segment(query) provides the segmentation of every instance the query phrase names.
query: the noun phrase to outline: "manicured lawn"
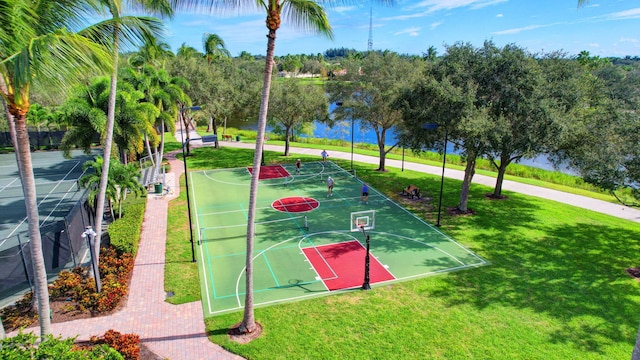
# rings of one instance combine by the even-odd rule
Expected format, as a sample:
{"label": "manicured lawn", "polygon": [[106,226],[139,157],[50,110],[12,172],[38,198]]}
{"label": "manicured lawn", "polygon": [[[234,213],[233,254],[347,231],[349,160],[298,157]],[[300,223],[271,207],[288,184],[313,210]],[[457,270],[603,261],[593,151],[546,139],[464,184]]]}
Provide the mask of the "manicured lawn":
{"label": "manicured lawn", "polygon": [[[640,249],[640,224],[549,201],[508,192],[506,200],[489,200],[484,196],[492,189],[472,184],[469,205],[476,215],[459,217],[442,216],[442,230],[490,262],[488,266],[374,288],[370,291],[352,291],[306,301],[257,308],[255,314],[264,331],[261,337],[244,346],[228,340],[227,329],[242,319],[242,312],[226,314],[206,319],[206,326],[212,341],[244,357],[254,359],[570,359],[629,359],[635,341],[640,312],[639,283],[625,272],[626,268],[640,265],[637,256]],[[383,174],[373,171],[374,165],[356,164],[358,176],[392,197],[396,196],[403,184],[414,183],[437,201],[440,177],[395,169]],[[249,150],[204,148],[194,150],[194,157],[188,160],[190,169],[235,166],[251,163],[253,152]],[[456,206],[461,182],[445,179],[443,208]],[[419,215],[435,223],[437,208],[414,207]],[[183,236],[179,243],[186,251],[168,250],[183,254],[179,261],[191,260],[190,244]],[[271,152],[266,159],[292,162],[292,158],[285,158]],[[184,215],[179,217],[184,223],[188,220]]]}

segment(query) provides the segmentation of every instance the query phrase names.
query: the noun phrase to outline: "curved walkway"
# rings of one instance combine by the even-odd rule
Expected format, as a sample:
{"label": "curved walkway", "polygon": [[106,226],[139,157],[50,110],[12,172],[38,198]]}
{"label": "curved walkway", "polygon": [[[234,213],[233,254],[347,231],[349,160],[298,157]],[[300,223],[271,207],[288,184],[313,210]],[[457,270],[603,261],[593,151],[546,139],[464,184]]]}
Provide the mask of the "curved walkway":
{"label": "curved walkway", "polygon": [[[174,191],[174,195],[163,198],[155,194],[149,194],[141,235],[139,248],[135,261],[126,307],[110,316],[92,318],[52,324],[52,334],[56,336],[75,337],[79,340],[89,340],[91,336],[100,336],[110,329],[125,333],[134,333],[139,335],[142,342],[156,354],[164,358],[173,360],[226,359],[243,359],[242,357],[232,354],[215,344],[210,342],[205,331],[203,309],[200,301],[179,305],[172,305],[165,302],[164,281],[165,253],[168,206],[168,201],[178,196],[177,180],[183,172],[183,166],[181,161],[176,160],[175,154],[167,154],[173,172],[166,175],[166,182]],[[39,327],[26,329],[39,334]],[[18,332],[11,332],[6,336],[14,336]]]}
{"label": "curved walkway", "polygon": [[[515,192],[551,200],[579,207],[614,216],[623,219],[640,222],[640,209],[630,207],[582,196],[508,180],[503,181],[503,190]],[[441,176],[443,169],[439,166],[433,166],[408,162],[404,161],[404,168],[410,170]],[[473,183],[485,185],[493,188],[497,179],[487,176],[475,174],[473,178]],[[307,155],[320,157],[320,150],[315,149],[290,147],[290,153]],[[363,163],[378,164],[379,158],[371,156],[354,154],[352,160]],[[464,171],[446,168],[444,177],[462,180],[464,176]],[[255,144],[238,142],[220,142],[221,146],[244,148],[255,148]],[[346,160],[351,160],[351,153],[330,151],[330,158],[336,158]],[[385,164],[389,167],[401,168],[403,165],[401,161],[387,158]],[[264,149],[269,151],[284,152],[284,146],[265,145]]]}

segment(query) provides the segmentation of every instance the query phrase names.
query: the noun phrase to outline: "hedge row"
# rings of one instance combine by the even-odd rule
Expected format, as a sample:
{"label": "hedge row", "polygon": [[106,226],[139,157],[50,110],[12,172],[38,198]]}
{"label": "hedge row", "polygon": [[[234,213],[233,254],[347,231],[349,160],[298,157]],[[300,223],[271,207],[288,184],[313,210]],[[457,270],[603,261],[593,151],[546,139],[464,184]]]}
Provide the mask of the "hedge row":
{"label": "hedge row", "polygon": [[123,216],[109,225],[108,231],[111,245],[117,249],[119,253],[129,253],[135,258],[138,248],[143,221],[146,208],[146,198],[139,198],[134,200],[125,202],[123,206]]}

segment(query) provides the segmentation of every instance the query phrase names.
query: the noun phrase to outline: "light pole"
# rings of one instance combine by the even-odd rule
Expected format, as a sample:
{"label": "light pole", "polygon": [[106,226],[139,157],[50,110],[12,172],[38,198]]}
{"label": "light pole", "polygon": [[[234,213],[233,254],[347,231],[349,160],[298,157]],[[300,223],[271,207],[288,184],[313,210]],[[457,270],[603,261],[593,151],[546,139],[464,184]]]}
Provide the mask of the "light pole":
{"label": "light pole", "polygon": [[91,226],[86,226],[85,230],[81,236],[87,239],[91,257],[92,269],[94,276],[96,286],[96,290],[99,294],[101,291],[101,282],[99,270],[98,265],[98,260],[94,248],[96,232],[92,228]]}
{"label": "light pole", "polygon": [[441,226],[440,219],[441,221],[441,210],[443,194],[443,190],[445,169],[447,149],[448,135],[448,131],[447,127],[436,123],[428,123],[422,125],[423,129],[434,130],[441,126],[444,127],[445,131],[444,145],[443,158],[442,171],[439,202],[438,210],[438,214],[436,226],[439,227]]}
{"label": "light pole", "polygon": [[[185,143],[184,138],[184,120],[182,123],[181,139],[182,143],[182,153],[184,170],[187,201],[188,212],[189,228],[189,232],[191,245],[192,255],[192,262],[196,262],[193,235],[192,217],[191,213],[190,204],[190,198],[188,176],[188,172],[186,159],[185,148],[188,144],[190,139],[188,139]],[[201,110],[201,106],[193,106],[189,108],[182,108],[181,111],[183,113],[188,110],[192,110],[194,111]]]}
{"label": "light pole", "polygon": [[355,119],[351,118],[351,170],[353,170],[353,166],[354,148],[354,120]]}

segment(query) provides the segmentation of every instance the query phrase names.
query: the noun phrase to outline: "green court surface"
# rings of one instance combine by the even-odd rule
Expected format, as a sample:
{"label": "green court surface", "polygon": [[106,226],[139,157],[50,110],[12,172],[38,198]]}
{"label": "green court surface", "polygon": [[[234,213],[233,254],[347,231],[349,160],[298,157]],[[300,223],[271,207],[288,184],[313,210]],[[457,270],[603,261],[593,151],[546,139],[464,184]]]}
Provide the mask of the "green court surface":
{"label": "green court surface", "polygon": [[[93,155],[87,155],[79,151],[72,151],[72,159],[65,159],[59,151],[32,153],[32,162],[36,185],[37,200],[41,229],[49,224],[62,220],[80,198],[84,191],[78,188],[77,180],[85,173],[82,166],[85,161],[93,159]],[[1,246],[13,246],[12,242],[16,235],[22,234],[26,237],[27,230],[26,213],[21,181],[19,177],[15,154],[0,154],[0,236]]]}
{"label": "green court surface", "polygon": [[[255,223],[254,274],[254,304],[258,306],[297,300],[360,288],[363,283],[365,271],[366,235],[370,236],[371,272],[371,287],[451,271],[486,265],[486,261],[371,187],[368,204],[361,201],[362,182],[349,172],[330,162],[303,163],[301,174],[295,174],[295,164],[263,168],[261,176],[268,172],[273,178],[260,180]],[[189,173],[198,244],[197,249],[205,317],[241,309],[244,304],[247,220],[251,175],[247,168],[233,168]],[[327,179],[329,175],[336,181],[332,196],[327,196]]]}

